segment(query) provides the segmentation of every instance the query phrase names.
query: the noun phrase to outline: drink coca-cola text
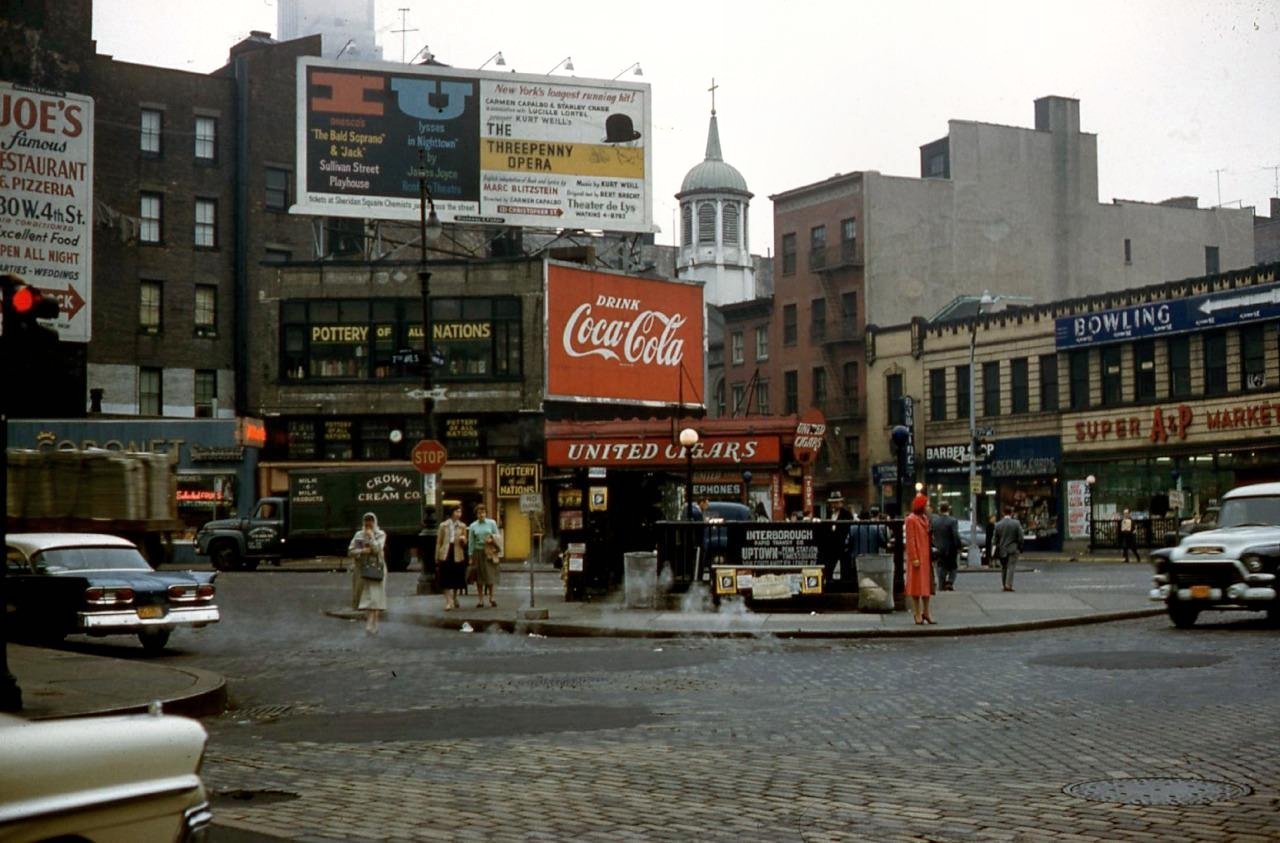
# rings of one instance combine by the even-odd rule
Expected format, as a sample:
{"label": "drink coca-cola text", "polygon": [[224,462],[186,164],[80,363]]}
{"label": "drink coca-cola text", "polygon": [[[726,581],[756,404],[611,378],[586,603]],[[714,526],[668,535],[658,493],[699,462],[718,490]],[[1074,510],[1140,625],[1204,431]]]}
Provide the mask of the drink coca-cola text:
{"label": "drink coca-cola text", "polygon": [[638,311],[631,319],[596,318],[592,314],[592,302],[585,302],[573,311],[565,325],[562,340],[565,353],[574,358],[599,356],[605,359],[673,367],[678,366],[683,358],[684,340],[676,337],[677,331],[687,322],[686,317],[680,314],[669,315],[657,310]]}

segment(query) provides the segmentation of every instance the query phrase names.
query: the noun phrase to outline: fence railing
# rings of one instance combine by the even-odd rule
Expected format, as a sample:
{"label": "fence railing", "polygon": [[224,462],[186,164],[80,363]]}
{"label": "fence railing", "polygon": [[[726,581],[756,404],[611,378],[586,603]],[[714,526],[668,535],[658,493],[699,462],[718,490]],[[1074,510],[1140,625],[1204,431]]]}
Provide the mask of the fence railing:
{"label": "fence railing", "polygon": [[[1169,534],[1177,535],[1181,519],[1177,517],[1138,519],[1134,521],[1136,544],[1141,548],[1154,549],[1168,546],[1166,538]],[[1117,549],[1121,548],[1119,533],[1120,522],[1116,520],[1092,520],[1090,526],[1090,549]]]}

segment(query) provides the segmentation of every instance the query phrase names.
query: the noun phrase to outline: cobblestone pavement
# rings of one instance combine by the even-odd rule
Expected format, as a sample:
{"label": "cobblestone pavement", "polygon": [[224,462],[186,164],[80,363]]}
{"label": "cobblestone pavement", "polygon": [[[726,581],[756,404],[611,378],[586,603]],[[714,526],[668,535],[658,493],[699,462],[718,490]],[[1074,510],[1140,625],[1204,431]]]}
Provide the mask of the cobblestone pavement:
{"label": "cobblestone pavement", "polygon": [[[359,625],[315,617],[343,578],[292,574],[287,598],[265,577],[220,578],[225,620],[215,635],[167,658],[223,672],[228,680],[233,709],[206,723],[212,736],[204,773],[220,826],[287,838],[310,840],[666,841],[1280,840],[1280,634],[1251,619],[1222,614],[1189,631],[1173,630],[1163,618],[1000,636],[861,642],[545,639],[491,633],[461,634],[389,622],[375,639],[363,635]],[[1091,801],[1063,790],[1089,781],[1116,802]],[[1206,780],[1236,787],[1233,792],[1203,795]],[[1207,804],[1136,804],[1186,801],[1216,798]]]}

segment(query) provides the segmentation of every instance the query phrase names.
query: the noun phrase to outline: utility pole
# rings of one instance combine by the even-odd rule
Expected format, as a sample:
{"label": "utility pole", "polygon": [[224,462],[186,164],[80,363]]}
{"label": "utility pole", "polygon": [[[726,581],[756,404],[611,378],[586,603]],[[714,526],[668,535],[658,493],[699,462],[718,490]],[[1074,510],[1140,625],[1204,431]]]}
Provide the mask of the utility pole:
{"label": "utility pole", "polygon": [[977,499],[977,469],[978,435],[976,423],[975,377],[976,338],[983,305],[990,302],[989,291],[984,291],[977,304],[977,310],[971,325],[971,338],[968,371],[969,431],[969,507],[970,529],[969,552],[966,566],[971,566],[977,554],[977,530],[978,526]]}
{"label": "utility pole", "polygon": [[1217,180],[1217,205],[1214,207],[1222,207],[1221,190],[1221,182],[1220,177],[1222,172],[1226,171],[1226,168],[1218,168],[1211,171],[1215,173]]}
{"label": "utility pole", "polygon": [[398,8],[401,16],[401,28],[397,30],[392,30],[392,32],[401,34],[402,38],[402,63],[406,62],[406,37],[409,32],[417,32],[418,28],[407,28],[406,17],[409,8],[405,7]]}

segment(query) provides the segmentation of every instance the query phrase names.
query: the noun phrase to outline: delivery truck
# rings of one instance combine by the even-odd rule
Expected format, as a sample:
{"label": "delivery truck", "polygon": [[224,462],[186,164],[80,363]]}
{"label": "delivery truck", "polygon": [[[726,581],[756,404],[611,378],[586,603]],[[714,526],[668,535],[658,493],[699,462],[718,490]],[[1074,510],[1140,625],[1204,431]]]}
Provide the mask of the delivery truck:
{"label": "delivery truck", "polygon": [[208,521],[196,535],[197,554],[208,556],[217,570],[254,570],[263,561],[320,556],[345,556],[350,539],[361,525],[364,512],[376,514],[380,528],[387,533],[386,559],[389,569],[402,572],[409,564],[410,550],[417,547],[423,512],[423,476],[407,464],[402,468],[395,467],[298,469],[288,472],[288,496],[266,496],[257,502],[250,517]]}

